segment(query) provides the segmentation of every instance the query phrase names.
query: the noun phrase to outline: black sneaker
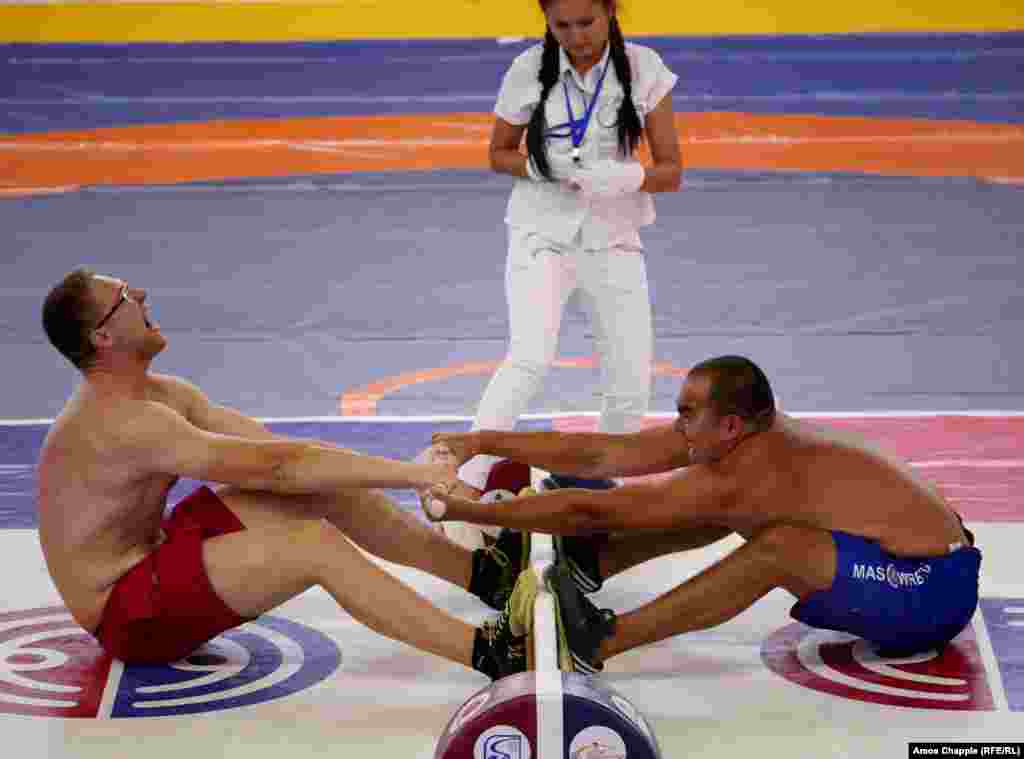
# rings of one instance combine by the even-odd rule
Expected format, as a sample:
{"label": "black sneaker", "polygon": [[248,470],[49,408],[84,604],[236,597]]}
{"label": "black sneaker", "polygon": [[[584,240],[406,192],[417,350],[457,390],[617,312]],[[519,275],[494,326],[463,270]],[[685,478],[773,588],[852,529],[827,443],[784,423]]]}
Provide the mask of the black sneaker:
{"label": "black sneaker", "polygon": [[560,660],[569,659],[574,671],[589,675],[603,670],[603,664],[596,659],[600,642],[614,633],[615,615],[611,610],[596,608],[577,588],[566,565],[554,565],[547,572],[546,585],[555,598]]}
{"label": "black sneaker", "polygon": [[555,474],[553,473],[542,480],[542,489],[546,490],[570,488],[577,488],[593,490],[603,490],[612,489],[619,486],[614,480],[608,479],[592,479],[576,477],[577,476]]}
{"label": "black sneaker", "polygon": [[527,659],[526,654],[527,636],[513,636],[503,614],[494,620],[486,621],[477,629],[473,655],[473,667],[494,680],[498,679],[527,670]]}
{"label": "black sneaker", "polygon": [[606,533],[589,536],[553,536],[557,559],[566,564],[574,582],[581,592],[589,594],[598,591],[602,587],[604,578],[601,574],[599,564],[599,549],[609,540]]}
{"label": "black sneaker", "polygon": [[473,563],[469,591],[496,610],[503,610],[512,592],[520,573],[528,565],[530,549],[530,533],[503,527],[492,544],[473,550]]}
{"label": "black sneaker", "polygon": [[[501,613],[492,619],[484,622],[476,631],[472,659],[474,668],[495,680],[527,670],[529,663],[528,653],[529,633],[532,623],[533,604],[537,588],[536,582],[525,581],[515,583],[516,590],[511,594]],[[533,579],[531,574],[526,580]],[[516,630],[522,633],[517,635]]]}
{"label": "black sneaker", "polygon": [[[602,545],[607,542],[607,533],[591,536],[556,536],[554,540],[558,556],[567,563],[577,587],[584,593],[594,593],[602,587],[603,579],[599,567],[598,554]],[[618,486],[615,481],[607,479],[587,479],[564,475],[553,474],[541,481],[542,490],[550,490],[566,488],[577,488],[599,490],[613,489]]]}

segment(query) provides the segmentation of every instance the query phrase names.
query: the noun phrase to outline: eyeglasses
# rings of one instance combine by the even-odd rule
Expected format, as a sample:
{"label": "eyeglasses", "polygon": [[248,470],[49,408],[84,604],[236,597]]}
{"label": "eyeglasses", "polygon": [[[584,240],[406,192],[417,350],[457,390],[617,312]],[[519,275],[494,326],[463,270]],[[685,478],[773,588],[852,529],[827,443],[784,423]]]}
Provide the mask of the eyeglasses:
{"label": "eyeglasses", "polygon": [[119,298],[117,301],[107,314],[95,325],[94,330],[98,330],[111,318],[121,305],[130,299],[128,293],[128,286],[126,283],[121,289]]}

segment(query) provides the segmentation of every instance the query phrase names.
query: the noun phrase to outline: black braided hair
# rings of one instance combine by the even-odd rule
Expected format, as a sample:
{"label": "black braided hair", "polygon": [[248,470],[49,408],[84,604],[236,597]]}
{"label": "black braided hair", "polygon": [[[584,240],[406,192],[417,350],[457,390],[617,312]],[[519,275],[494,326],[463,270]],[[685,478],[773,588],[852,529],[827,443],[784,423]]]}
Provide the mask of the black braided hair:
{"label": "black braided hair", "polygon": [[623,156],[631,156],[639,144],[643,128],[632,99],[632,75],[630,62],[626,52],[625,41],[618,22],[617,16],[613,15],[610,21],[609,38],[610,57],[623,90],[624,97],[618,112],[618,142],[620,151]]}
{"label": "black braided hair", "polygon": [[547,157],[544,135],[546,129],[545,104],[549,93],[559,79],[559,45],[548,27],[545,34],[541,65],[538,76],[541,87],[540,101],[531,116],[526,133],[526,144],[529,156],[540,173],[548,180],[552,180],[550,164]]}
{"label": "black braided hair", "polygon": [[[613,1],[605,0],[606,7],[611,14],[609,30],[609,54],[617,76],[623,88],[624,97],[618,112],[618,143],[622,156],[631,156],[641,141],[643,127],[632,99],[632,73],[623,35],[615,12],[617,4]],[[538,80],[541,85],[541,96],[527,127],[526,142],[529,158],[541,174],[548,180],[552,180],[550,164],[547,155],[544,134],[546,130],[545,106],[548,95],[559,79],[559,45],[548,27],[545,33],[541,67],[538,74]]]}

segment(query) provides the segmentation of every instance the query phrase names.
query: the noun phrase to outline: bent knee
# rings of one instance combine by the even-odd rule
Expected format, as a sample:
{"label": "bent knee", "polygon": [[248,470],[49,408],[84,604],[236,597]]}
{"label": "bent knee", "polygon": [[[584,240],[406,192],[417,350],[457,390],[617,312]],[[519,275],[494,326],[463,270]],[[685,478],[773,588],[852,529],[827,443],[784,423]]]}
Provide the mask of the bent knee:
{"label": "bent knee", "polygon": [[837,554],[831,534],[825,530],[797,525],[781,524],[770,526],[749,537],[750,543],[777,571],[782,580],[781,584],[796,595],[801,597],[815,590],[825,589],[831,586],[837,568]]}
{"label": "bent knee", "polygon": [[751,534],[749,540],[763,551],[782,556],[793,556],[796,551],[804,550],[821,536],[831,539],[828,534],[819,529],[787,524],[773,524]]}
{"label": "bent knee", "polygon": [[317,546],[330,544],[339,540],[345,540],[343,533],[329,521],[323,518],[297,520],[289,529],[297,546]]}
{"label": "bent knee", "polygon": [[355,547],[341,530],[326,519],[298,520],[287,526],[279,537],[284,543],[281,547],[282,552],[288,556],[298,565],[305,567],[311,578],[317,581],[325,569],[336,557]]}
{"label": "bent knee", "polygon": [[318,556],[325,550],[332,550],[332,546],[340,539],[344,539],[343,534],[325,519],[315,518],[311,519],[298,519],[282,524],[276,529],[266,531],[263,535],[268,546],[279,553],[282,558],[292,557],[301,563],[315,563]]}

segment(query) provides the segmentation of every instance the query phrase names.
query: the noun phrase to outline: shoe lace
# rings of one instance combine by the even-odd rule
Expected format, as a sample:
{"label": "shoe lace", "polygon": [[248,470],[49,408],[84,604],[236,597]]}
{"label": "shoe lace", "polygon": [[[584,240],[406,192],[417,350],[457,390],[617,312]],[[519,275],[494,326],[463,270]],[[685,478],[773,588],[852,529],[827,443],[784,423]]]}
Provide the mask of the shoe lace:
{"label": "shoe lace", "polygon": [[483,548],[482,550],[493,559],[498,566],[502,569],[506,569],[512,561],[507,554],[495,544],[493,544]]}
{"label": "shoe lace", "polygon": [[[511,628],[509,608],[507,608],[496,617],[483,622],[482,627],[490,648],[497,659],[511,662],[526,657],[526,636],[514,636]],[[505,656],[501,656],[501,650],[504,646],[506,650]]]}
{"label": "shoe lace", "polygon": [[511,620],[512,610],[510,601],[506,601],[504,607],[500,613],[488,620],[484,621],[483,626],[488,635],[489,642],[499,642],[503,639],[513,640],[515,637],[512,631]]}

